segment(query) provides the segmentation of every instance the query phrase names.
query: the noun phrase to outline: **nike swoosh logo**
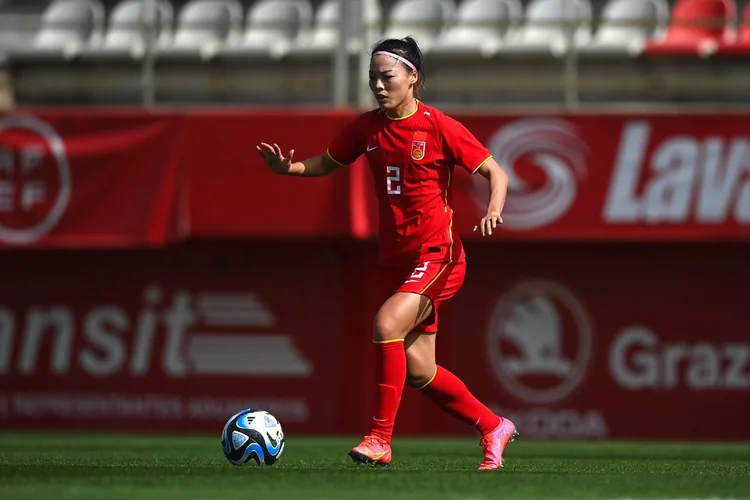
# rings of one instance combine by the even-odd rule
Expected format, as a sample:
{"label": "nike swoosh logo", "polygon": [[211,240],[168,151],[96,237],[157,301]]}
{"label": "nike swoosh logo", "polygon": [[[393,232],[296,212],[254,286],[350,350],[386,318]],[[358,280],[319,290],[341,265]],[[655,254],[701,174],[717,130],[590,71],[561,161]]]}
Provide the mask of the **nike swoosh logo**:
{"label": "nike swoosh logo", "polygon": [[370,152],[378,148],[380,146],[375,146],[373,147],[367,147],[366,150],[368,152]]}

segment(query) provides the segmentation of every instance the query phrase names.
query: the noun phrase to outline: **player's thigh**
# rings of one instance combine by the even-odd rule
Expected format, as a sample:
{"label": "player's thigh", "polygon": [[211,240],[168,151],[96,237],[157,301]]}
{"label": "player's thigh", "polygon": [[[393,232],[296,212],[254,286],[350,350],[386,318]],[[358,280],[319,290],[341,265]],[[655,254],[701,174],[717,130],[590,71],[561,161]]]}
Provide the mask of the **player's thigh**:
{"label": "player's thigh", "polygon": [[428,262],[417,270],[425,269],[422,280],[415,280],[411,279],[402,285],[401,291],[412,291],[418,286],[418,293],[429,298],[432,304],[432,311],[421,323],[416,329],[428,333],[436,333],[439,328],[439,313],[441,306],[454,297],[461,287],[465,276],[465,261],[438,263]]}
{"label": "player's thigh", "polygon": [[432,302],[428,297],[412,293],[397,292],[382,305],[375,318],[373,329],[374,340],[381,341],[403,339],[432,313]]}
{"label": "player's thigh", "polygon": [[433,333],[429,333],[418,331],[413,331],[406,336],[405,342],[405,346],[407,361],[407,381],[411,386],[419,388],[428,383],[432,378],[435,373],[436,367],[436,335]]}

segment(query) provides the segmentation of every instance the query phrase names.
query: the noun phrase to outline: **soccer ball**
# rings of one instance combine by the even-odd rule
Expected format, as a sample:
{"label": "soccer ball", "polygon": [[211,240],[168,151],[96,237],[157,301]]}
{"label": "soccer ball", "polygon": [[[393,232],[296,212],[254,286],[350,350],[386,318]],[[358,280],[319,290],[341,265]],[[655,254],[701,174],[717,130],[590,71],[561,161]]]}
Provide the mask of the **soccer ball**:
{"label": "soccer ball", "polygon": [[276,418],[266,411],[254,409],[245,409],[236,414],[229,419],[224,427],[222,435],[222,445],[225,456],[233,465],[272,465],[278,460],[283,452],[285,441],[282,427]]}

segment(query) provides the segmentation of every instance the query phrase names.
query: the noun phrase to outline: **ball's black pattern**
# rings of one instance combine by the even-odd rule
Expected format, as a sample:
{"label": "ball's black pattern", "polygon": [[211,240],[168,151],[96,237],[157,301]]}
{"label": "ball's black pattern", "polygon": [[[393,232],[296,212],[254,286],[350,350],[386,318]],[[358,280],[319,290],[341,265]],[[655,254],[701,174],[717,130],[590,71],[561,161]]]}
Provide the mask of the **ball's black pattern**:
{"label": "ball's black pattern", "polygon": [[261,410],[253,409],[246,409],[233,416],[227,423],[222,434],[222,445],[225,456],[233,465],[245,465],[252,461],[257,465],[272,465],[277,461],[283,450],[283,433],[278,439],[265,430],[267,422],[262,419],[271,419],[274,424],[278,425],[275,419]]}

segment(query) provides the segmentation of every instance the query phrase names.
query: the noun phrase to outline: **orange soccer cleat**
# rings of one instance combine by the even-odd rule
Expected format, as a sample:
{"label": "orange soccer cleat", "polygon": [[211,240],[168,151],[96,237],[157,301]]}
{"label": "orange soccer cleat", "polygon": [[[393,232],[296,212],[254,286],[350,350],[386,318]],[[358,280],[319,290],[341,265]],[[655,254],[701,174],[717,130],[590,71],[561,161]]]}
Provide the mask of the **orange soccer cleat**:
{"label": "orange soccer cleat", "polygon": [[518,434],[515,425],[508,419],[504,418],[498,426],[493,430],[485,434],[480,441],[485,457],[484,461],[479,465],[479,470],[492,470],[503,466],[502,454],[508,443],[514,441]]}
{"label": "orange soccer cleat", "polygon": [[374,435],[367,435],[359,445],[354,448],[349,452],[349,456],[358,464],[368,464],[377,465],[385,467],[391,462],[391,446],[383,439]]}

